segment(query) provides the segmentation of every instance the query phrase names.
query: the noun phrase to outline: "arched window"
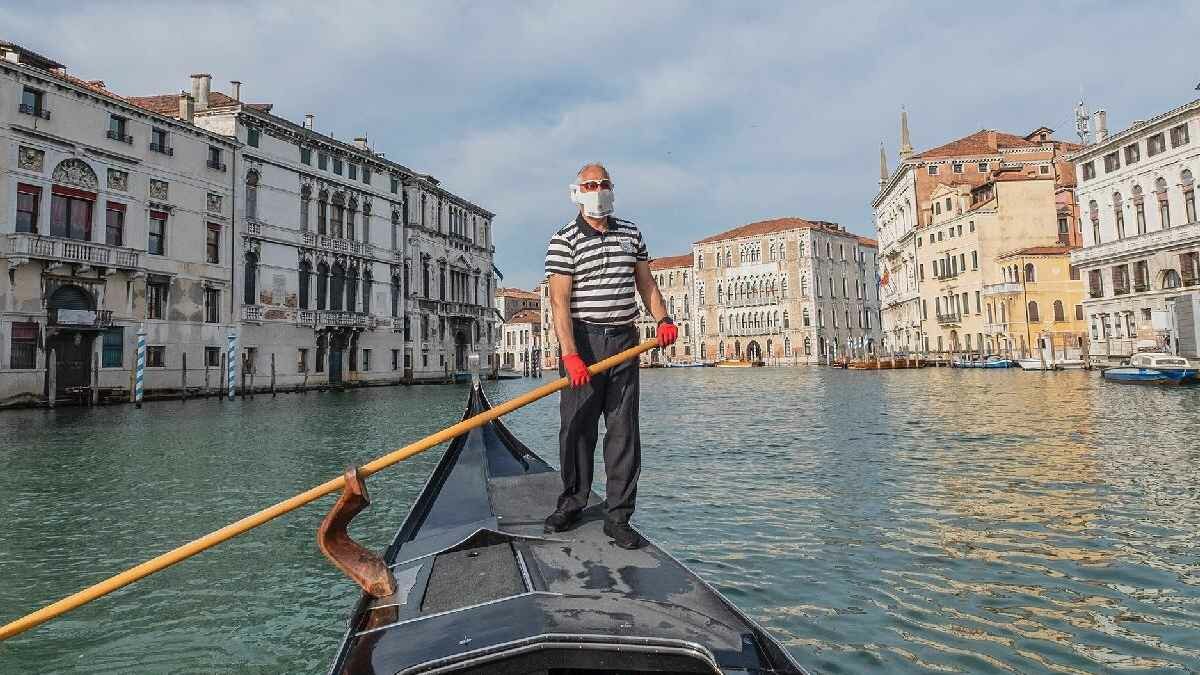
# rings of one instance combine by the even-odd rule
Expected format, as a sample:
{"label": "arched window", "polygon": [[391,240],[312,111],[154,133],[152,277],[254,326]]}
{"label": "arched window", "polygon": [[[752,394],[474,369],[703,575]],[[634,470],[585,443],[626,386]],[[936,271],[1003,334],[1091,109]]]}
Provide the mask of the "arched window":
{"label": "arched window", "polygon": [[359,205],[357,197],[352,196],[349,200],[346,214],[345,233],[346,238],[350,240],[356,239],[356,215]]}
{"label": "arched window", "polygon": [[1028,301],[1028,321],[1032,323],[1040,321],[1039,311],[1038,306],[1036,301]]}
{"label": "arched window", "polygon": [[312,188],[310,184],[306,184],[301,187],[300,222],[300,228],[302,232],[308,232],[309,228],[309,218],[310,204]]}
{"label": "arched window", "polygon": [[1116,235],[1119,240],[1125,238],[1125,224],[1123,208],[1123,201],[1120,192],[1114,192],[1112,196],[1116,230]]}
{"label": "arched window", "polygon": [[707,359],[707,344],[701,341],[700,348],[700,359]]}
{"label": "arched window", "polygon": [[1000,305],[1000,324],[1007,324],[1006,309],[1006,305],[1003,301]]}
{"label": "arched window", "polygon": [[1031,263],[1026,263],[1024,267],[1025,279],[1026,282],[1031,283],[1036,282],[1036,273],[1035,266]]}
{"label": "arched window", "polygon": [[307,260],[302,260],[299,266],[299,278],[298,297],[299,309],[306,310],[310,308],[310,291],[312,272],[311,263]]}
{"label": "arched window", "polygon": [[789,337],[784,337],[783,344],[784,357],[791,357],[792,353],[790,339]]}
{"label": "arched window", "polygon": [[329,268],[325,262],[319,262],[317,269],[316,309],[323,310],[327,308],[327,297],[329,277]]}
{"label": "arched window", "polygon": [[347,272],[345,308],[348,311],[356,311],[357,301],[359,274],[357,268],[351,267]]}
{"label": "arched window", "polygon": [[257,304],[257,292],[256,288],[257,272],[257,264],[258,260],[257,255],[252,252],[247,252],[245,258],[244,298],[243,300],[244,304],[249,305]]}
{"label": "arched window", "polygon": [[1170,214],[1167,189],[1167,183],[1165,179],[1161,177],[1156,180],[1156,193],[1158,198],[1160,222],[1161,228],[1165,230],[1171,228]]}
{"label": "arched window", "polygon": [[259,180],[259,173],[253,170],[247,173],[246,182],[245,209],[245,217],[249,220],[253,220],[257,218],[257,187]]}
{"label": "arched window", "polygon": [[401,287],[401,281],[399,275],[393,275],[391,279],[391,316],[396,317],[400,316],[399,307],[400,309]]}
{"label": "arched window", "polygon": [[1097,245],[1103,242],[1100,237],[1099,212],[1099,208],[1096,200],[1090,200],[1088,205],[1089,215],[1092,224],[1093,244]]}
{"label": "arched window", "polygon": [[319,235],[327,235],[328,229],[328,190],[322,189],[318,192],[317,214],[318,218],[317,231]]}
{"label": "arched window", "polygon": [[705,317],[701,317],[699,326],[700,328],[700,332],[701,336],[706,335],[706,321]]}
{"label": "arched window", "polygon": [[1197,217],[1194,182],[1192,172],[1188,169],[1184,169],[1181,174],[1181,185],[1183,192],[1185,211],[1185,216],[1188,224],[1197,222]]}
{"label": "arched window", "polygon": [[782,316],[782,326],[785,330],[789,328],[789,316],[787,310],[784,310]]}
{"label": "arched window", "polygon": [[802,325],[805,327],[809,327],[811,324],[811,318],[809,309],[806,307],[802,309]]}
{"label": "arched window", "polygon": [[[806,276],[802,276],[800,284],[801,296],[803,298],[808,298],[808,282]],[[781,295],[786,297],[786,276],[781,281]]]}
{"label": "arched window", "polygon": [[722,341],[720,341],[718,347],[719,357],[723,359],[725,356],[725,343]]}
{"label": "arched window", "polygon": [[788,287],[787,276],[783,276],[780,280],[780,297],[784,299],[788,298],[787,287]]}
{"label": "arched window", "polygon": [[1059,322],[1065,321],[1065,313],[1063,304],[1061,300],[1055,300],[1053,304],[1054,321]]}
{"label": "arched window", "polygon": [[807,357],[812,355],[812,342],[810,336],[805,336],[804,341],[804,353]]}
{"label": "arched window", "polygon": [[346,276],[345,270],[341,263],[335,263],[332,268],[329,291],[329,309],[334,310],[341,310],[343,306]]}
{"label": "arched window", "polygon": [[1162,272],[1162,276],[1161,289],[1173,289],[1181,287],[1181,278],[1178,272],[1174,269],[1167,269]]}
{"label": "arched window", "polygon": [[372,290],[373,275],[369,269],[364,271],[362,281],[362,313],[370,313],[370,298]]}

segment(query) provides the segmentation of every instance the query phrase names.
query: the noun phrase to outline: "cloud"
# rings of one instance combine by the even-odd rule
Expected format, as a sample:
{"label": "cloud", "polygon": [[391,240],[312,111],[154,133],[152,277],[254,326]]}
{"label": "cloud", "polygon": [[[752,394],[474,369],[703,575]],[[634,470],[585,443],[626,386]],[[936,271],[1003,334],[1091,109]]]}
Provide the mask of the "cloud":
{"label": "cloud", "polygon": [[[899,108],[908,107],[916,146],[930,147],[988,126],[1022,133],[1046,123],[1070,139],[1073,107],[1082,90],[1094,107],[1106,107],[1113,129],[1191,100],[1195,74],[1187,70],[1200,4],[1183,2],[1145,7],[1120,4],[1044,4],[879,3],[828,5],[650,1],[639,3],[290,3],[118,3],[83,6],[50,3],[0,9],[1,35],[66,63],[75,75],[104,79],[115,92],[145,94],[181,90],[192,72],[211,72],[218,83],[240,78],[247,100],[274,102],[276,112],[294,119],[315,112],[318,129],[345,139],[365,133],[389,158],[440,177],[443,185],[496,213],[497,262],[509,283],[530,286],[540,277],[544,240],[572,214],[565,187],[582,162],[602,159],[614,170],[619,213],[643,224],[653,255],[685,253],[696,238],[755,220],[790,214],[835,221],[869,235],[870,203],[878,184],[878,143],[884,140],[894,167]],[[1118,27],[1152,25],[1154,34],[1123,33]]]}

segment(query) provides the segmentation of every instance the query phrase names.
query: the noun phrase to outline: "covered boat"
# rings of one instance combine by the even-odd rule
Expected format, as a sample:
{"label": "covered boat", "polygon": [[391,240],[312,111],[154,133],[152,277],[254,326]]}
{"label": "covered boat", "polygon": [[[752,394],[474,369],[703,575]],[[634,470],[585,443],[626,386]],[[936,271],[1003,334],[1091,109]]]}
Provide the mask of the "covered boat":
{"label": "covered boat", "polygon": [[1190,365],[1187,359],[1170,354],[1158,352],[1145,352],[1132,355],[1128,366],[1109,368],[1103,371],[1103,377],[1108,381],[1143,383],[1174,383],[1178,384],[1194,382],[1200,377],[1200,370]]}
{"label": "covered boat", "polygon": [[[800,673],[805,672],[770,635],[710,586],[653,543],[632,552],[617,547],[602,533],[603,505],[594,493],[580,523],[571,531],[547,536],[543,531],[543,519],[554,510],[561,484],[557,471],[515,438],[498,419],[452,441],[379,564],[389,582],[360,597],[330,672],[334,674],[507,673]],[[474,386],[465,416],[473,416],[491,407],[481,390]]]}

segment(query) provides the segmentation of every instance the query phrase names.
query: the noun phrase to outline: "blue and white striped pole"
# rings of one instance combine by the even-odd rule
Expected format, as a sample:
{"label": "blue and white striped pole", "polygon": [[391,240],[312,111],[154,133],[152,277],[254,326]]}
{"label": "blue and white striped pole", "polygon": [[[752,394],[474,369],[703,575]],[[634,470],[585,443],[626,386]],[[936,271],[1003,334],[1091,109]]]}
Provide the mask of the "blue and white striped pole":
{"label": "blue and white striped pole", "polygon": [[235,331],[231,328],[227,336],[227,381],[228,399],[232,401],[235,397],[237,367],[236,350],[237,337]]}
{"label": "blue and white striped pole", "polygon": [[144,387],[144,373],[146,361],[146,333],[144,324],[141,324],[137,333],[137,354],[135,378],[135,407],[141,408],[143,399]]}

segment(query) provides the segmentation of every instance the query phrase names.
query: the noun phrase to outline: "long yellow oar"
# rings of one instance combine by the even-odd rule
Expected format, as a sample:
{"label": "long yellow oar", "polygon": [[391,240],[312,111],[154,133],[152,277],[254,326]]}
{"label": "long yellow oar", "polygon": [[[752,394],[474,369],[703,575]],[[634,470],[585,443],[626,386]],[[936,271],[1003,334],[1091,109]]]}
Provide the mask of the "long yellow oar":
{"label": "long yellow oar", "polygon": [[[201,552],[344,487],[344,475],[335,478],[138,565],[12,622],[0,628],[0,641],[7,639]],[[554,381],[365,464],[358,469],[358,475],[364,478],[426,450],[448,441],[499,417],[565,388],[569,383],[565,377]],[[627,361],[658,346],[653,339],[640,344],[590,366],[589,371],[594,375]]]}

